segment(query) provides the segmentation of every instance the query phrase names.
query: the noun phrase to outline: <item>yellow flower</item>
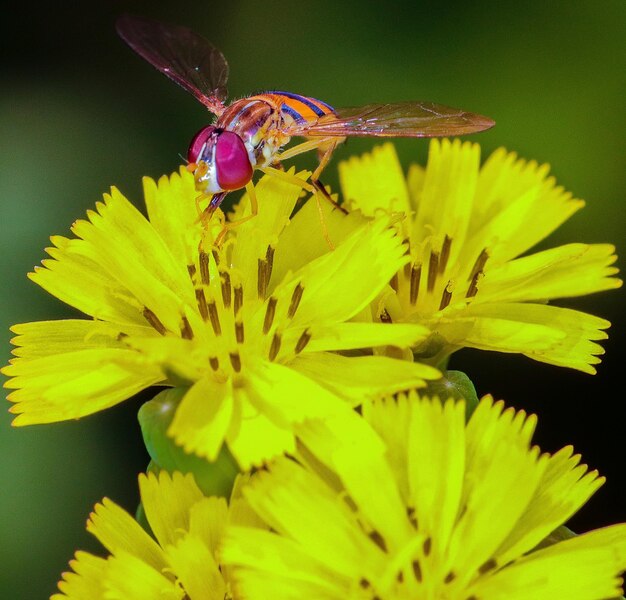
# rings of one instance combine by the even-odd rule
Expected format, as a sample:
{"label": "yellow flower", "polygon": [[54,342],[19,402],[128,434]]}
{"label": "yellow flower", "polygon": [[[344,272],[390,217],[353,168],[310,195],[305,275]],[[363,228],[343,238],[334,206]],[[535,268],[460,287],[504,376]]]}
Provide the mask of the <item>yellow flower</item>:
{"label": "yellow flower", "polygon": [[226,534],[220,560],[232,569],[233,588],[239,596],[250,600],[271,598],[277,600],[298,598],[402,600],[407,599],[511,600],[598,599],[616,597],[622,593],[619,575],[626,567],[626,524],[614,525],[538,549],[538,545],[586,502],[604,481],[595,471],[588,472],[570,446],[550,456],[530,444],[537,419],[484,397],[466,425],[464,402],[419,398],[414,392],[385,401],[366,402],[362,420],[316,422],[304,427],[302,440],[315,454],[308,467],[280,458],[245,487],[242,493],[254,511],[272,528],[272,532],[234,526]]}
{"label": "yellow flower", "polygon": [[[299,255],[300,226],[290,226],[289,217],[302,190],[293,184],[266,177],[256,187],[260,214],[236,229],[221,248],[211,247],[198,219],[193,177],[182,168],[180,175],[144,181],[148,220],[115,188],[86,220],[77,221],[71,229],[77,238],[53,237],[48,259],[29,276],[44,289],[93,318],[28,323],[14,326],[15,359],[2,372],[7,375],[16,426],[79,418],[111,406],[154,384],[179,387],[185,391],[167,434],[186,450],[214,460],[224,441],[243,469],[295,448],[293,426],[305,419],[321,417],[345,410],[365,394],[374,397],[417,386],[440,375],[435,369],[421,364],[370,355],[347,357],[333,353],[388,345],[407,346],[424,339],[428,331],[420,325],[347,322],[369,304],[406,260],[401,240],[381,223],[356,223],[353,216],[341,234],[336,215],[328,224],[337,249],[306,244],[307,256]],[[318,217],[306,227],[322,231]]]}
{"label": "yellow flower", "polygon": [[402,213],[406,215],[399,228],[410,245],[410,262],[392,278],[389,290],[374,305],[375,316],[391,323],[417,322],[431,329],[430,339],[414,347],[416,355],[437,365],[461,347],[523,354],[539,361],[592,373],[603,351],[595,341],[605,339],[608,321],[579,311],[547,305],[547,300],[577,296],[619,287],[612,244],[571,244],[524,255],[584,205],[548,176],[548,166],[525,161],[502,149],[495,151],[481,167],[478,144],[432,140],[426,169],[416,165],[404,176],[393,147],[388,143],[365,155],[339,164],[340,176],[345,201],[368,215]]}
{"label": "yellow flower", "polygon": [[68,598],[76,600],[107,600],[112,598],[153,599],[223,600],[231,597],[228,572],[219,565],[217,551],[226,529],[231,523],[263,526],[239,495],[239,483],[236,484],[229,506],[224,498],[204,497],[196,485],[192,476],[175,473],[171,476],[163,472],[158,475],[140,475],[139,480],[142,504],[154,538],[150,536],[132,516],[108,498],[96,505],[87,523],[87,530],[94,535],[111,554],[105,559],[83,551],[77,552],[70,564],[72,571],[64,573],[58,586],[61,593],[53,595],[51,600],[62,600]]}

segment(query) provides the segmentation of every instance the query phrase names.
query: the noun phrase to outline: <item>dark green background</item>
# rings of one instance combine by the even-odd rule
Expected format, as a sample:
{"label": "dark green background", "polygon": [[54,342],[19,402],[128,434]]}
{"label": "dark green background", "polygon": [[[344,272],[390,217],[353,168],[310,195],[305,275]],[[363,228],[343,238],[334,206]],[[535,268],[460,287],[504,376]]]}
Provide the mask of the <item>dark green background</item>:
{"label": "dark green background", "polygon": [[[26,279],[26,273],[42,258],[49,234],[63,233],[115,183],[139,205],[141,176],[158,176],[176,169],[192,134],[208,121],[203,107],[133,54],[114,34],[115,16],[127,11],[190,26],[215,42],[229,59],[231,98],[274,87],[318,97],[335,106],[410,99],[430,100],[487,114],[498,122],[494,129],[477,137],[486,155],[501,144],[525,157],[550,163],[559,182],[589,204],[549,239],[546,246],[574,241],[615,243],[624,255],[625,177],[626,4],[623,0],[562,2],[526,1],[453,2],[281,1],[258,2],[60,2],[39,7],[26,2],[2,5],[0,95],[0,184],[3,356],[9,358],[8,328],[12,323],[73,315],[71,311]],[[136,474],[147,465],[135,414],[150,392],[113,409],[77,422],[12,430],[5,412],[0,427],[0,596],[10,598],[46,598],[76,548],[97,548],[83,529],[90,508],[106,494],[133,511],[137,501]],[[607,476],[609,481],[573,522],[574,529],[583,530],[626,519],[623,425],[624,294],[622,290],[562,303],[603,316],[614,322],[605,360],[594,377],[535,363],[526,358],[464,351],[451,364],[470,373],[480,394],[491,392],[515,406],[539,413],[538,443],[551,452],[571,442],[589,464]],[[402,163],[426,159],[426,141],[398,141]],[[372,147],[372,141],[352,141],[337,152],[337,159]],[[336,167],[331,164],[325,179],[336,185]],[[305,156],[297,163],[312,164]]]}

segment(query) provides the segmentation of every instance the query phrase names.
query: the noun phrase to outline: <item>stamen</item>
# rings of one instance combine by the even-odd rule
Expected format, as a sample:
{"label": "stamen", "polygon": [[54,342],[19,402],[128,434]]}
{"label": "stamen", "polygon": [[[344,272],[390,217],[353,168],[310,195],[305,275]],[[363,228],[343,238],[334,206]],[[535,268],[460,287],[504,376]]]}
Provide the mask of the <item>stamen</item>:
{"label": "stamen", "polygon": [[269,360],[272,361],[275,359],[280,349],[281,343],[281,336],[277,331],[273,337],[269,352]]}
{"label": "stamen", "polygon": [[202,250],[199,254],[199,266],[202,284],[209,285],[210,281],[209,262],[209,257],[207,253]]}
{"label": "stamen", "polygon": [[430,553],[432,548],[432,538],[428,537],[424,542],[423,547],[423,552],[425,556],[429,556]]}
{"label": "stamen", "polygon": [[493,558],[491,558],[485,562],[481,567],[479,567],[478,571],[481,575],[486,573],[496,568],[497,566],[497,561]]}
{"label": "stamen", "polygon": [[214,247],[212,250],[212,255],[217,266],[218,265],[219,267],[220,261],[220,254],[218,250]]}
{"label": "stamen", "polygon": [[295,347],[295,353],[298,354],[303,351],[311,339],[311,334],[307,328],[301,335]]}
{"label": "stamen", "polygon": [[396,292],[398,291],[398,273],[394,274],[389,283],[393,290]]}
{"label": "stamen", "polygon": [[241,360],[240,356],[238,352],[233,352],[235,353],[229,353],[229,356],[232,367],[235,372],[239,373],[241,370]]}
{"label": "stamen", "polygon": [[235,316],[238,314],[243,304],[243,288],[241,283],[234,288],[234,301],[233,312]]}
{"label": "stamen", "polygon": [[477,273],[484,270],[484,267],[489,257],[488,251],[485,247],[479,255],[476,260],[473,267],[471,272],[467,280],[473,280]]}
{"label": "stamen", "polygon": [[452,239],[446,234],[442,245],[441,254],[439,264],[439,274],[443,274],[446,268],[448,260],[450,255],[450,251]]}
{"label": "stamen", "polygon": [[404,579],[404,575],[403,571],[399,571],[396,576],[396,579],[399,583],[403,583]]}
{"label": "stamen", "polygon": [[422,269],[422,264],[414,264],[411,266],[410,277],[410,303],[414,306],[416,303],[418,298]]}
{"label": "stamen", "polygon": [[303,294],[303,287],[301,283],[298,283],[293,292],[289,308],[287,314],[288,318],[291,319],[293,318],[296,312]]}
{"label": "stamen", "polygon": [[484,273],[481,271],[477,271],[473,277],[466,293],[466,297],[469,298],[473,297],[477,294],[478,288],[478,281]]}
{"label": "stamen", "polygon": [[196,266],[193,264],[189,264],[187,265],[188,273],[189,275],[192,282],[196,273]]}
{"label": "stamen", "polygon": [[444,579],[444,583],[447,584],[451,583],[455,578],[456,580],[456,574],[452,571],[450,571],[446,576]]}
{"label": "stamen", "polygon": [[421,583],[423,578],[420,564],[418,560],[413,560],[412,563],[412,567],[415,578],[417,582]]}
{"label": "stamen", "polygon": [[258,259],[257,280],[257,290],[259,299],[264,300],[266,296],[268,278],[267,277],[267,262],[263,259]]}
{"label": "stamen", "polygon": [[187,318],[187,317],[183,315],[182,317],[181,334],[182,339],[193,339],[193,331]]}
{"label": "stamen", "polygon": [[144,307],[143,312],[143,316],[148,322],[159,334],[164,335],[166,334],[167,330],[165,327],[153,311],[146,307]]}
{"label": "stamen", "polygon": [[211,322],[212,327],[215,334],[217,336],[221,335],[221,327],[219,319],[219,315],[215,301],[208,302],[208,311]]}
{"label": "stamen", "polygon": [[418,521],[415,512],[415,508],[413,507],[408,507],[407,510],[407,516],[410,522],[415,529],[418,530]]}
{"label": "stamen", "polygon": [[431,251],[429,262],[429,267],[427,284],[427,288],[428,292],[432,292],[435,286],[438,270],[439,258],[439,254],[433,250]]}
{"label": "stamen", "polygon": [[198,308],[201,315],[204,321],[208,321],[207,320],[209,316],[207,303],[205,295],[204,290],[200,288],[195,290],[196,299]]}
{"label": "stamen", "polygon": [[273,269],[273,261],[275,250],[271,245],[268,245],[266,252],[266,261],[268,266],[267,271],[267,275],[268,283]]}
{"label": "stamen", "polygon": [[362,578],[359,581],[359,585],[362,589],[366,589],[370,587],[371,585],[369,581],[364,577],[360,577]]}
{"label": "stamen", "polygon": [[452,296],[452,282],[448,280],[448,283],[444,289],[442,295],[440,303],[439,310],[442,310],[447,307],[450,303]]}
{"label": "stamen", "polygon": [[277,302],[276,298],[272,296],[269,298],[266,310],[264,322],[263,327],[263,334],[267,334],[271,328],[275,314],[275,310]]}
{"label": "stamen", "polygon": [[210,357],[209,360],[210,365],[213,370],[216,371],[219,369],[219,361],[217,357]]}
{"label": "stamen", "polygon": [[229,308],[231,304],[232,295],[232,291],[230,275],[228,271],[225,271],[220,274],[221,276],[221,286],[223,302],[225,308]]}
{"label": "stamen", "polygon": [[387,549],[385,541],[381,534],[378,531],[374,530],[369,534],[370,539],[385,552],[387,552]]}
{"label": "stamen", "polygon": [[242,344],[244,341],[244,326],[243,322],[235,322],[235,334],[236,340],[238,344]]}

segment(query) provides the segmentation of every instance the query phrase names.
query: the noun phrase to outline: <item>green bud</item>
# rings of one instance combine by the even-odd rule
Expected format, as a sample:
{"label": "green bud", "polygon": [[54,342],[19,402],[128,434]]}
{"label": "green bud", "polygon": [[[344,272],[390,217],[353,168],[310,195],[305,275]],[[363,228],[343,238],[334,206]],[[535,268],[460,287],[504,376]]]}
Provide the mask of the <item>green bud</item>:
{"label": "green bud", "polygon": [[215,462],[211,462],[194,454],[188,454],[167,435],[167,431],[172,421],[178,406],[186,392],[187,388],[172,388],[160,392],[150,401],[143,404],[139,410],[138,415],[145,446],[152,460],[149,468],[153,473],[163,469],[169,473],[176,471],[193,474],[196,482],[205,495],[216,495],[229,497],[235,477],[239,472],[238,465],[224,444]]}
{"label": "green bud", "polygon": [[449,370],[443,372],[443,377],[437,380],[428,382],[427,387],[423,390],[419,390],[421,395],[433,396],[437,395],[440,399],[444,400],[450,397],[459,400],[464,400],[466,404],[466,414],[467,420],[471,416],[479,401],[474,385],[466,374],[460,371]]}

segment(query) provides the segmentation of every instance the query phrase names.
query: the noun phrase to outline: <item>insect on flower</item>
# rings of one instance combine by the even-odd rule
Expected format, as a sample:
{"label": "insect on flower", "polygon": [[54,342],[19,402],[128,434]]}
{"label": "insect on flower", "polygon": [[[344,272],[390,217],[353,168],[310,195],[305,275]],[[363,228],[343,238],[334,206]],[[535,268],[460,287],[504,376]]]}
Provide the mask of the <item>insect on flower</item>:
{"label": "insect on flower", "polygon": [[[335,109],[320,100],[290,92],[271,91],[242,98],[226,105],[227,92],[228,64],[222,53],[204,38],[186,27],[165,24],[140,17],[125,15],[117,20],[117,30],[122,39],[143,58],[194,96],[217,117],[214,123],[203,128],[193,137],[188,150],[188,169],[194,173],[196,188],[200,193],[196,201],[203,222],[207,223],[228,193],[245,187],[250,197],[251,213],[248,217],[228,223],[227,228],[254,217],[258,210],[251,180],[255,169],[291,181],[312,193],[319,192],[334,203],[319,178],[337,145],[350,136],[403,137],[433,137],[454,136],[482,131],[493,126],[495,121],[483,116],[429,102],[409,102],[374,104],[357,107]],[[308,183],[281,169],[281,161],[314,149],[318,151],[319,163]],[[292,137],[303,137],[307,140],[281,152]],[[200,204],[207,200],[208,204],[203,210]]]}

